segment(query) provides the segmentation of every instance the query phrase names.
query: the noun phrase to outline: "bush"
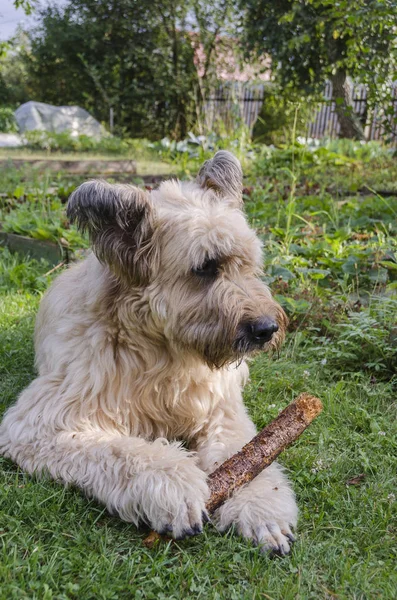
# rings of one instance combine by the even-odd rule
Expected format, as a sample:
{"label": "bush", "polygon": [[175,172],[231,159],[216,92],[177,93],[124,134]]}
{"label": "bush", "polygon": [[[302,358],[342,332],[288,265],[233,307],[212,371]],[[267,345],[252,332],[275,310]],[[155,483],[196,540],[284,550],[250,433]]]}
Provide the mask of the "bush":
{"label": "bush", "polygon": [[14,109],[7,107],[0,107],[0,132],[7,133],[14,133],[18,131],[18,129],[14,114]]}
{"label": "bush", "polygon": [[274,85],[268,85],[264,90],[264,95],[263,104],[257,120],[253,129],[253,141],[257,143],[273,144],[277,145],[281,143],[289,143],[293,142],[297,135],[305,135],[306,133],[309,114],[313,111],[313,105],[315,101],[303,96],[298,96],[287,88],[282,89]]}

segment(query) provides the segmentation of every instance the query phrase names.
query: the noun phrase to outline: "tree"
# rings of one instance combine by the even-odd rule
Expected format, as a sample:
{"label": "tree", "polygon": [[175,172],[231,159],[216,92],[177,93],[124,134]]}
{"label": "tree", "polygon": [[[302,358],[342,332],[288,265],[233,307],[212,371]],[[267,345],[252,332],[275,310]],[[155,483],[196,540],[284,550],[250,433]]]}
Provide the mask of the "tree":
{"label": "tree", "polygon": [[197,34],[195,39],[196,45],[201,44],[204,55],[203,70],[201,78],[203,86],[211,76],[211,66],[215,66],[213,59],[221,40],[221,36],[228,37],[231,33],[230,28],[232,20],[235,15],[235,4],[234,0],[213,0],[211,3],[206,0],[193,0],[194,22],[192,28]]}
{"label": "tree", "polygon": [[25,54],[29,85],[34,92],[34,99],[57,104],[78,104],[86,108],[102,121],[107,121],[110,107],[114,108],[115,120],[118,131],[155,138],[171,132],[175,137],[184,137],[194,116],[194,96],[197,80],[197,74],[194,63],[194,50],[184,25],[190,4],[171,0],[153,0],[149,3],[133,0],[70,0],[65,6],[50,5],[39,11],[40,25],[30,33],[30,51]]}
{"label": "tree", "polygon": [[387,96],[387,83],[396,73],[396,52],[397,8],[395,0],[286,0],[241,0],[243,15],[243,40],[247,51],[256,55],[269,54],[272,59],[273,70],[282,83],[292,85],[296,89],[308,94],[317,92],[329,78],[333,85],[333,97],[340,126],[341,137],[363,139],[363,126],[353,111],[348,78],[368,84],[369,100],[373,105],[376,101],[384,101]]}
{"label": "tree", "polygon": [[15,8],[22,8],[24,11],[26,15],[31,15],[34,10],[37,0],[14,0],[14,4]]}
{"label": "tree", "polygon": [[27,50],[28,39],[25,33],[19,28],[13,38],[7,42],[7,46],[2,53],[0,51],[0,96],[2,105],[15,108],[29,99],[30,93],[27,83],[27,75],[25,62],[23,57]]}

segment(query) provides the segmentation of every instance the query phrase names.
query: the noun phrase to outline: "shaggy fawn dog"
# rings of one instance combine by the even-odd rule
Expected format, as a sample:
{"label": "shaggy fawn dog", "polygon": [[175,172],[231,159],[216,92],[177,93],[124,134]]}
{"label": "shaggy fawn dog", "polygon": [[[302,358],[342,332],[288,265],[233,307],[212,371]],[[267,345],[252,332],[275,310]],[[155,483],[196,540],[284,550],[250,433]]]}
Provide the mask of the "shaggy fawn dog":
{"label": "shaggy fawn dog", "polygon": [[[283,341],[287,317],[259,277],[262,264],[261,244],[242,213],[242,170],[235,156],[222,150],[203,165],[195,183],[167,181],[150,194],[130,185],[112,185],[100,180],[84,183],[71,194],[67,210],[70,220],[89,233],[94,253],[59,276],[44,297],[37,318],[35,334],[37,376],[6,414],[0,428],[0,451],[30,473],[44,473],[66,484],[74,484],[107,506],[108,510],[137,525],[141,520],[160,533],[167,532],[177,539],[199,533],[206,518],[205,504],[208,497],[207,475],[256,435],[255,428],[243,405],[241,390],[249,375],[245,357],[251,352],[276,348]],[[213,517],[220,531],[234,524],[239,533],[265,550],[288,554],[298,513],[293,492],[280,466],[275,463],[228,500]]]}

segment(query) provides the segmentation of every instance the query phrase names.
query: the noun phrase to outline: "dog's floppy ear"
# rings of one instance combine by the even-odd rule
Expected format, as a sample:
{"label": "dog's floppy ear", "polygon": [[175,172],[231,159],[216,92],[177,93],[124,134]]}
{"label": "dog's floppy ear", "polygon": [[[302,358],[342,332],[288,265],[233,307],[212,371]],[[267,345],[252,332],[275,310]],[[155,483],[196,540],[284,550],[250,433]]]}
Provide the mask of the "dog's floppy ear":
{"label": "dog's floppy ear", "polygon": [[243,175],[241,166],[239,160],[231,153],[227,151],[218,151],[212,159],[206,161],[202,166],[197,177],[197,181],[201,187],[213,189],[221,195],[233,198],[238,204],[242,204],[242,187]]}
{"label": "dog's floppy ear", "polygon": [[152,260],[153,208],[148,194],[142,190],[131,185],[112,185],[102,180],[94,180],[82,184],[72,193],[69,199],[67,209],[67,215],[71,222],[75,222],[80,230],[88,231],[94,252],[100,261],[106,263],[119,275],[127,276],[129,280],[138,284],[144,284],[149,280]]}

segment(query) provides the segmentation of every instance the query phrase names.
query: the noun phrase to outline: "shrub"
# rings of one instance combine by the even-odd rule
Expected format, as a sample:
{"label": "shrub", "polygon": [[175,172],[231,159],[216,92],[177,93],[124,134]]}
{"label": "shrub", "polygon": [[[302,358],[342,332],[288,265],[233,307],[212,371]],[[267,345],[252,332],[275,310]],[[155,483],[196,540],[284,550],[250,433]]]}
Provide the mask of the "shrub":
{"label": "shrub", "polygon": [[14,133],[18,131],[18,129],[14,114],[14,109],[7,107],[0,107],[0,132],[7,133]]}

